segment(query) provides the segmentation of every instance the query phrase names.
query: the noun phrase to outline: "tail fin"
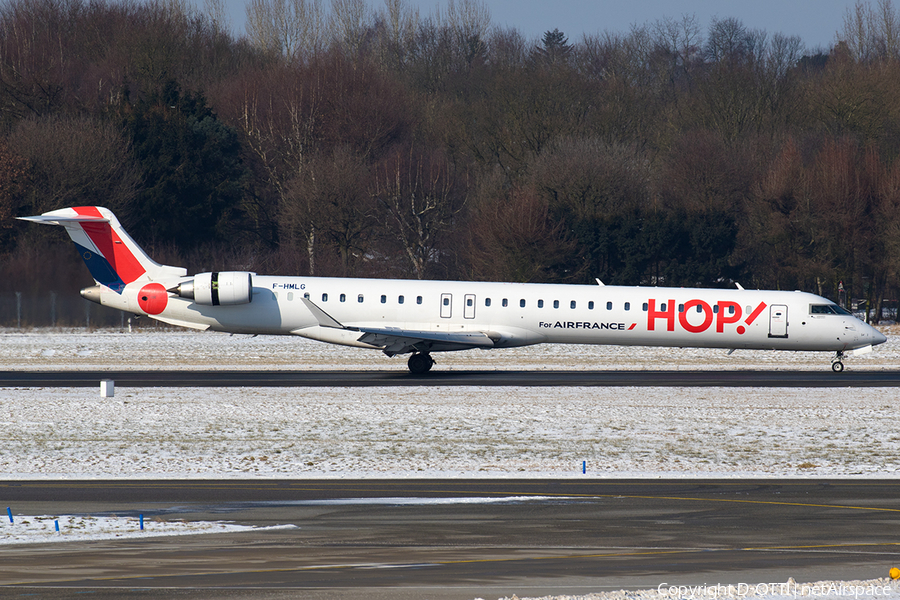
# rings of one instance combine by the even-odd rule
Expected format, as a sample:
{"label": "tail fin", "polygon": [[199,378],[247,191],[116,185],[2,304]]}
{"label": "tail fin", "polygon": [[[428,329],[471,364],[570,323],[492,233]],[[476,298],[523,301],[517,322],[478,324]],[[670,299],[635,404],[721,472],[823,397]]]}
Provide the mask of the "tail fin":
{"label": "tail fin", "polygon": [[123,229],[114,214],[106,208],[89,206],[65,208],[30,217],[19,217],[19,219],[33,222],[63,226],[76,246],[96,282],[120,294],[127,284],[137,281],[151,281],[186,276],[185,268],[160,265],[151,259]]}

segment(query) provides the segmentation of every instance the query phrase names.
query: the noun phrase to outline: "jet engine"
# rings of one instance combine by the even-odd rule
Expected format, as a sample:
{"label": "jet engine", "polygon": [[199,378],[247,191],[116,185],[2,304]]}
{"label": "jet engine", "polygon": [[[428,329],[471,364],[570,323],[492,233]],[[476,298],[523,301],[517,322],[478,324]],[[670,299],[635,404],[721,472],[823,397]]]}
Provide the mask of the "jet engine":
{"label": "jet engine", "polygon": [[196,274],[192,280],[183,282],[167,291],[174,293],[183,298],[193,299],[197,304],[210,306],[247,304],[252,301],[252,272],[212,272]]}

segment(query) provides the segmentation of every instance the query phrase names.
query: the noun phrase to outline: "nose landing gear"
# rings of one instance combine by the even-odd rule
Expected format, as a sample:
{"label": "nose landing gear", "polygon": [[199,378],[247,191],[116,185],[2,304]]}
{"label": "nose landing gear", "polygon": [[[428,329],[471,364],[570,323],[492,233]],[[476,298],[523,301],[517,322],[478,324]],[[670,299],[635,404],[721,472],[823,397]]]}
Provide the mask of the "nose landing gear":
{"label": "nose landing gear", "polygon": [[412,374],[423,374],[429,371],[435,363],[428,353],[413,353],[408,360],[408,368]]}
{"label": "nose landing gear", "polygon": [[832,360],[832,370],[837,373],[844,371],[844,365],[841,359],[845,356],[843,351],[837,351],[835,355]]}

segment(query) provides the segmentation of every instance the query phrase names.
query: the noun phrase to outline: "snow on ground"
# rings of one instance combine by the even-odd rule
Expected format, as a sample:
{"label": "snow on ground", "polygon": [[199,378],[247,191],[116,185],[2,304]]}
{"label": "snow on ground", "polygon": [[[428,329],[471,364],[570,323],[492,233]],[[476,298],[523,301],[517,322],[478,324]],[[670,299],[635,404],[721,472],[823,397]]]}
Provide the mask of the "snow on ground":
{"label": "snow on ground", "polygon": [[[378,351],[330,345],[293,336],[254,336],[150,327],[131,333],[108,330],[89,332],[78,330],[28,330],[0,329],[0,370],[76,369],[89,370],[113,367],[117,369],[256,369],[315,370],[338,369],[361,370],[406,369],[406,356],[388,358]],[[729,356],[724,350],[544,344],[521,348],[440,353],[434,355],[441,370],[470,369],[527,370],[598,369],[735,369],[820,370],[830,368],[831,353],[738,350]],[[869,354],[845,359],[847,369],[892,369],[900,365],[900,325],[882,328],[889,340]]]}
{"label": "snow on ground", "polygon": [[[0,478],[67,477],[529,477],[579,475],[585,462],[588,475],[618,477],[770,477],[895,477],[900,475],[900,436],[895,421],[897,388],[556,388],[528,387],[240,388],[117,388],[115,398],[100,398],[98,388],[0,388]],[[243,368],[272,369],[357,368],[406,370],[403,360],[390,360],[378,352],[329,345],[291,337],[256,337],[162,329],[130,333],[111,331],[0,330],[0,369]],[[475,351],[440,354],[437,369],[531,369],[541,368],[696,369],[770,368],[830,370],[828,353],[740,351],[730,355],[714,350],[539,345],[534,347],[493,352]],[[889,340],[869,354],[847,359],[847,369],[882,369],[900,366],[900,327],[888,328]]]}
{"label": "snow on ground", "polygon": [[166,521],[159,519],[144,519],[142,531],[140,516],[130,517],[79,515],[38,516],[32,515],[23,516],[14,514],[12,523],[5,516],[0,523],[0,545],[9,545],[74,541],[86,541],[116,539],[125,539],[213,533],[231,533],[258,530],[293,528],[293,525],[260,528],[223,522],[183,521]]}
{"label": "snow on ground", "polygon": [[[0,479],[62,478],[443,477],[581,477],[583,460],[589,477],[900,477],[900,434],[894,421],[900,390],[892,388],[497,388],[493,387],[349,388],[117,388],[115,398],[100,398],[98,388],[0,388]],[[405,360],[384,358],[379,352],[332,346],[290,337],[258,337],[148,329],[133,333],[34,330],[0,330],[0,370],[72,369],[405,369]],[[717,369],[828,370],[830,354],[739,350],[730,356],[718,350],[541,345],[522,349],[437,354],[438,369],[534,370],[539,369]],[[662,589],[585,595],[584,600],[690,598],[900,598],[897,583],[885,579],[860,582],[822,582],[777,588],[753,582],[744,588]],[[122,536],[217,531],[236,526],[223,523],[150,523],[146,532],[135,531],[134,518],[29,516],[27,542],[85,535]],[[893,369],[900,366],[900,325],[884,329],[889,341],[867,355],[846,359],[847,369]],[[53,522],[59,518],[61,533],[56,534]],[[4,526],[2,538],[13,539]]]}
{"label": "snow on ground", "polygon": [[[806,583],[798,583],[791,578],[786,582],[714,584],[701,584],[693,586],[663,586],[653,589],[633,591],[618,591],[575,596],[565,596],[545,597],[539,600],[603,600],[794,600],[798,598],[813,598],[817,600],[846,600],[850,599],[893,600],[900,598],[900,583],[889,578],[869,580],[839,581],[822,581]],[[513,596],[498,600],[537,600],[529,598]]]}
{"label": "snow on ground", "polygon": [[895,477],[900,475],[900,434],[895,419],[898,390],[889,388],[832,388],[811,390],[787,388],[517,388],[511,387],[283,388],[117,388],[115,398],[100,398],[98,388],[38,388],[0,389],[0,479],[52,478],[251,477],[507,477],[580,476],[584,460],[588,475],[618,477],[760,477],[773,476],[848,477]]}

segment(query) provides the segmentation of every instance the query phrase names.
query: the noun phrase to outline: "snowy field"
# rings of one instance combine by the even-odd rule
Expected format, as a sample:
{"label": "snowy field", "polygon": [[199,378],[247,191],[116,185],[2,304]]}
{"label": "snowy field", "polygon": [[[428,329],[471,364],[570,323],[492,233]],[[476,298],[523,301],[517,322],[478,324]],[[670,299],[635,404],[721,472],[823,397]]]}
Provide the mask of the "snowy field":
{"label": "snowy field", "polygon": [[[117,388],[115,398],[101,398],[98,388],[0,388],[0,478],[291,477],[511,477],[580,476],[583,463],[591,477],[900,477],[900,435],[894,419],[900,392],[897,388],[605,388],[601,387],[167,388]],[[265,369],[405,369],[405,360],[389,359],[378,352],[333,346],[291,337],[257,337],[165,330],[130,333],[37,330],[26,332],[0,331],[0,369],[248,368]],[[453,352],[439,355],[437,369],[555,369],[562,368],[673,369],[815,369],[830,372],[828,353],[777,352],[696,350],[543,345],[518,350]],[[847,359],[847,370],[898,368],[900,357],[900,332],[887,331],[890,340],[869,354]]]}
{"label": "snowy field", "polygon": [[775,388],[547,388],[468,387],[430,388],[118,388],[114,398],[99,398],[99,388],[0,388],[0,479],[62,478],[357,477],[511,477],[580,476],[584,461],[589,476],[630,477],[897,477],[900,473],[900,433],[895,420],[898,390],[889,388],[809,389]]}
{"label": "snowy field", "polygon": [[[880,599],[895,600],[900,598],[900,583],[889,578],[860,581],[823,581],[803,583],[797,582],[792,579],[785,582],[722,584],[701,584],[694,586],[675,586],[633,591],[620,591],[591,594],[580,596],[556,596],[552,600],[793,600],[800,598],[806,598],[818,600],[873,600]],[[534,600],[529,598],[513,596],[499,600]],[[551,600],[550,596],[539,600]]]}
{"label": "snowy field", "polygon": [[87,515],[25,515],[14,515],[12,523],[5,516],[0,522],[0,545],[11,545],[75,541],[88,541],[118,539],[125,539],[217,533],[229,533],[294,528],[294,525],[267,527],[254,527],[222,522],[202,522],[166,521],[159,519],[144,519],[142,530],[140,517],[97,516]]}
{"label": "snowy field", "polygon": [[[87,332],[79,330],[24,330],[0,329],[0,370],[79,369],[211,369],[320,370],[335,369],[358,370],[406,370],[406,356],[388,358],[378,351],[330,345],[292,336],[256,336],[192,331],[151,327],[132,333],[114,330]],[[712,369],[829,370],[832,352],[735,351],[730,357],[724,350],[543,344],[522,348],[438,353],[433,355],[440,370],[478,369],[483,370],[571,370],[636,369],[701,370]],[[900,367],[900,325],[881,328],[889,339],[869,354],[845,359],[847,369],[892,369]]]}
{"label": "snowy field", "polygon": [[[895,419],[900,388],[518,388],[514,387],[378,388],[118,388],[114,398],[100,398],[98,388],[0,388],[0,479],[64,478],[447,477],[582,477],[583,463],[588,477],[900,477],[900,434]],[[0,370],[117,369],[405,370],[405,358],[388,359],[378,352],[331,346],[295,338],[238,336],[153,329],[130,333],[115,331],[0,331]],[[715,369],[830,370],[830,354],[707,350],[542,345],[523,349],[439,354],[436,370]],[[91,536],[124,537],[227,531],[228,523],[152,523],[141,533],[131,518],[46,516],[29,518],[30,530],[13,535],[8,525],[0,526],[0,543],[24,543]],[[900,598],[897,583],[885,579],[862,582],[823,582],[779,588],[749,584],[745,589],[648,590],[587,595],[586,600],[621,598]],[[900,326],[884,329],[890,340],[868,355],[846,359],[847,370],[900,369]]]}

